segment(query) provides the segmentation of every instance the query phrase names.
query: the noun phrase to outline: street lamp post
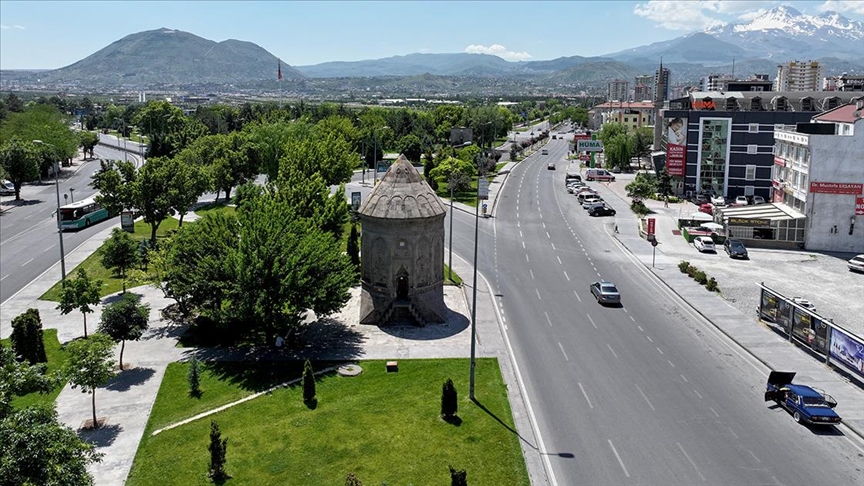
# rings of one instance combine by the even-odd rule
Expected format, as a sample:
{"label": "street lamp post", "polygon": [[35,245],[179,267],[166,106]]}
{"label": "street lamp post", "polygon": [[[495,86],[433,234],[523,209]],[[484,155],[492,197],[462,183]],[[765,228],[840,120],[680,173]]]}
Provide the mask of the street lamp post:
{"label": "street lamp post", "polygon": [[[59,240],[60,252],[61,272],[62,280],[66,279],[64,242],[61,222],[60,199],[59,180],[60,162],[55,160],[54,174],[55,176],[55,186],[57,206],[56,214],[57,220],[57,228]],[[38,140],[33,140],[33,143],[48,146],[52,148],[53,155],[57,158],[56,147],[49,143]]]}
{"label": "street lamp post", "polygon": [[473,267],[473,281],[471,315],[471,336],[470,359],[469,400],[474,400],[476,357],[476,315],[477,293],[477,271],[478,249],[479,223],[479,209],[481,197],[481,172],[478,166],[478,181],[477,200],[475,206],[475,221],[474,244]]}
{"label": "street lamp post", "polygon": [[450,213],[449,246],[449,257],[448,270],[449,278],[452,283],[452,267],[453,225],[453,174],[451,173],[449,181],[450,197]]}
{"label": "street lamp post", "polygon": [[75,188],[74,187],[70,187],[69,189],[71,202],[74,203],[74,192]]}

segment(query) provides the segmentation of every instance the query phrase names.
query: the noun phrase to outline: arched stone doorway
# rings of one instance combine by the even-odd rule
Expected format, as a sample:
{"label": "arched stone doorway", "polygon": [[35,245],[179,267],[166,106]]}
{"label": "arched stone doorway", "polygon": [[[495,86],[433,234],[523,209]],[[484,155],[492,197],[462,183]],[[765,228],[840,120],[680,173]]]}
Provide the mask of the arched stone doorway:
{"label": "arched stone doorway", "polygon": [[397,277],[396,287],[396,298],[402,300],[408,299],[409,293],[409,284],[407,275],[402,274]]}

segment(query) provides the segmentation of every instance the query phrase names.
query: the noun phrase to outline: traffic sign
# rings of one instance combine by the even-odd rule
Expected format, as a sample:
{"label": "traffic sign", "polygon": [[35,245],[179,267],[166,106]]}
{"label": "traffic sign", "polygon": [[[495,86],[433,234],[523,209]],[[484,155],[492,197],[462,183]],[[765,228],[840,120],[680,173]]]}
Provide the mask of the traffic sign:
{"label": "traffic sign", "polygon": [[647,234],[650,235],[654,235],[655,233],[655,219],[650,217],[647,221]]}
{"label": "traffic sign", "polygon": [[488,187],[489,183],[488,179],[484,178],[480,178],[478,181],[478,200],[488,200]]}
{"label": "traffic sign", "polygon": [[577,140],[577,151],[594,152],[598,152],[603,151],[603,142],[600,140]]}

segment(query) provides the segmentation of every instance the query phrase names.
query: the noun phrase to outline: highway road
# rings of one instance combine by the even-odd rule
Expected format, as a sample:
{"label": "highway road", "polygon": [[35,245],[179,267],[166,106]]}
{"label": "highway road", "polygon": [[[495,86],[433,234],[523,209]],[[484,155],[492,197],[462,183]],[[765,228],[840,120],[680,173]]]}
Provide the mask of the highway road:
{"label": "highway road", "polygon": [[[22,189],[22,198],[27,202],[3,214],[0,218],[0,304],[5,301],[60,260],[60,241],[57,233],[55,212],[57,204],[56,188],[53,179],[40,184],[27,184]],[[99,145],[94,150],[95,159],[76,166],[74,174],[70,168],[64,168],[60,181],[61,205],[66,203],[63,194],[70,195],[70,188],[74,188],[72,194],[76,201],[92,196],[95,191],[89,186],[92,176],[100,168],[99,159],[124,159],[124,152],[107,146]],[[78,231],[63,232],[64,251],[68,254],[95,233],[99,232],[116,220],[112,219]],[[135,156],[129,153],[130,160]]]}
{"label": "highway road", "polygon": [[[858,437],[844,435],[841,429],[818,429],[795,424],[786,412],[762,402],[766,369],[692,312],[637,264],[611,237],[616,217],[590,218],[563,186],[567,141],[550,140],[548,156],[535,155],[515,167],[500,195],[495,218],[481,219],[479,266],[493,287],[542,438],[553,484],[743,485],[772,484],[862,484],[864,477],[864,449]],[[470,261],[473,254],[473,215],[457,212],[454,221],[454,251]],[[588,285],[601,277],[617,284],[622,293],[623,307],[603,307],[595,302]],[[633,217],[627,208],[617,207],[619,219]],[[556,161],[559,170],[546,170],[548,161]]]}

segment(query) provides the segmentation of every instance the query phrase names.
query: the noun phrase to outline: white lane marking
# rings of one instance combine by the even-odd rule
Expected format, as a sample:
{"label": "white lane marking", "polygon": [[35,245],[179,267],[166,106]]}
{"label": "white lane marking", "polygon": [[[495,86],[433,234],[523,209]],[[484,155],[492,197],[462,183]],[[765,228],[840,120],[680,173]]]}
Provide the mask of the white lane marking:
{"label": "white lane marking", "polygon": [[747,449],[747,451],[753,458],[757,463],[761,463],[762,462],[751,450]]}
{"label": "white lane marking", "polygon": [[573,290],[573,292],[577,299],[581,304],[581,301],[582,303],[581,298],[576,291],[577,290]]}
{"label": "white lane marking", "polygon": [[519,234],[520,238],[523,238],[523,234],[521,230],[519,230]]}
{"label": "white lane marking", "polygon": [[586,313],[586,316],[589,320],[595,329],[599,328],[597,326],[589,314]]}
{"label": "white lane marking", "polygon": [[695,463],[690,457],[679,442],[675,442],[681,452],[690,463],[691,465],[697,473],[703,482],[707,480],[706,479],[697,467]]}
{"label": "white lane marking", "polygon": [[36,258],[31,258],[31,259],[27,261],[21,265],[22,267],[25,266],[34,260]]}
{"label": "white lane marking", "polygon": [[[623,308],[624,312],[629,314],[629,313],[626,308]],[[632,320],[632,317],[631,318]]]}
{"label": "white lane marking", "polygon": [[630,477],[629,473],[626,468],[612,441],[607,439],[608,443],[619,463],[619,464],[624,472],[625,476],[629,478]]}
{"label": "white lane marking", "polygon": [[696,395],[701,399],[704,397],[698,392],[698,390],[693,389],[695,390],[693,390]]}
{"label": "white lane marking", "polygon": [[644,332],[644,329],[639,325],[637,325],[637,328],[642,332]]}
{"label": "white lane marking", "polygon": [[[546,229],[546,225],[545,222],[541,222],[543,228]],[[539,197],[538,200],[539,202]]]}
{"label": "white lane marking", "polygon": [[584,388],[581,382],[577,383],[586,401],[591,409],[594,409],[593,405],[584,389]]}
{"label": "white lane marking", "polygon": [[732,428],[728,428],[727,426],[727,428],[734,438],[738,439],[738,435],[736,434]]}
{"label": "white lane marking", "polygon": [[618,357],[617,355],[611,346],[607,343],[607,347],[616,359],[618,359]]}
{"label": "white lane marking", "polygon": [[656,347],[657,351],[662,355],[664,354],[662,350],[658,347]]}
{"label": "white lane marking", "polygon": [[552,322],[547,312],[544,311],[545,316],[549,325],[552,326]]}
{"label": "white lane marking", "polygon": [[525,254],[526,262],[530,262],[528,254],[527,253]]}
{"label": "white lane marking", "polygon": [[565,277],[568,281],[572,281],[571,280],[569,276],[566,271],[563,272]]}
{"label": "white lane marking", "polygon": [[1,278],[0,277],[0,281],[1,281],[8,277],[9,276],[8,274],[6,275]]}
{"label": "white lane marking", "polygon": [[43,252],[47,252],[52,249],[53,249],[55,245],[52,245],[48,247],[43,250]]}
{"label": "white lane marking", "polygon": [[526,250],[526,245],[524,239],[521,243],[524,250],[525,248]]}
{"label": "white lane marking", "polygon": [[566,361],[569,361],[569,359],[561,343],[559,341],[558,344],[561,351],[564,356]]}
{"label": "white lane marking", "polygon": [[551,243],[551,245],[554,252],[556,249],[555,245],[553,244],[555,243]]}
{"label": "white lane marking", "polygon": [[680,374],[680,376],[683,380],[685,382],[689,382],[689,380],[682,374]]}
{"label": "white lane marking", "polygon": [[546,233],[547,238],[550,239],[551,239],[551,237],[548,231]]}
{"label": "white lane marking", "polygon": [[646,337],[649,341],[653,343],[653,339],[649,336],[646,336]]}
{"label": "white lane marking", "polygon": [[655,407],[653,405],[648,398],[644,393],[641,388],[637,385],[639,384],[635,384],[635,386],[639,392],[648,404],[652,411],[656,411]]}
{"label": "white lane marking", "polygon": [[667,362],[668,362],[670,366],[674,368],[675,366],[673,362],[670,361],[672,360],[667,360]]}
{"label": "white lane marking", "polygon": [[542,300],[542,298],[540,294],[538,289],[536,288],[535,287],[535,291],[537,295],[539,300]]}
{"label": "white lane marking", "polygon": [[559,264],[563,264],[562,260],[561,260],[560,256],[557,256],[557,257]]}
{"label": "white lane marking", "polygon": [[598,277],[602,277],[600,273],[598,272],[596,272],[596,274]]}
{"label": "white lane marking", "polygon": [[708,408],[712,411],[711,412],[715,415],[715,417],[719,418],[721,416],[711,407]]}
{"label": "white lane marking", "polygon": [[634,316],[629,316],[631,320],[631,321],[635,322],[635,318],[632,317]]}
{"label": "white lane marking", "polygon": [[532,280],[536,278],[535,277],[533,273],[533,271],[534,270],[530,269],[529,270]]}

